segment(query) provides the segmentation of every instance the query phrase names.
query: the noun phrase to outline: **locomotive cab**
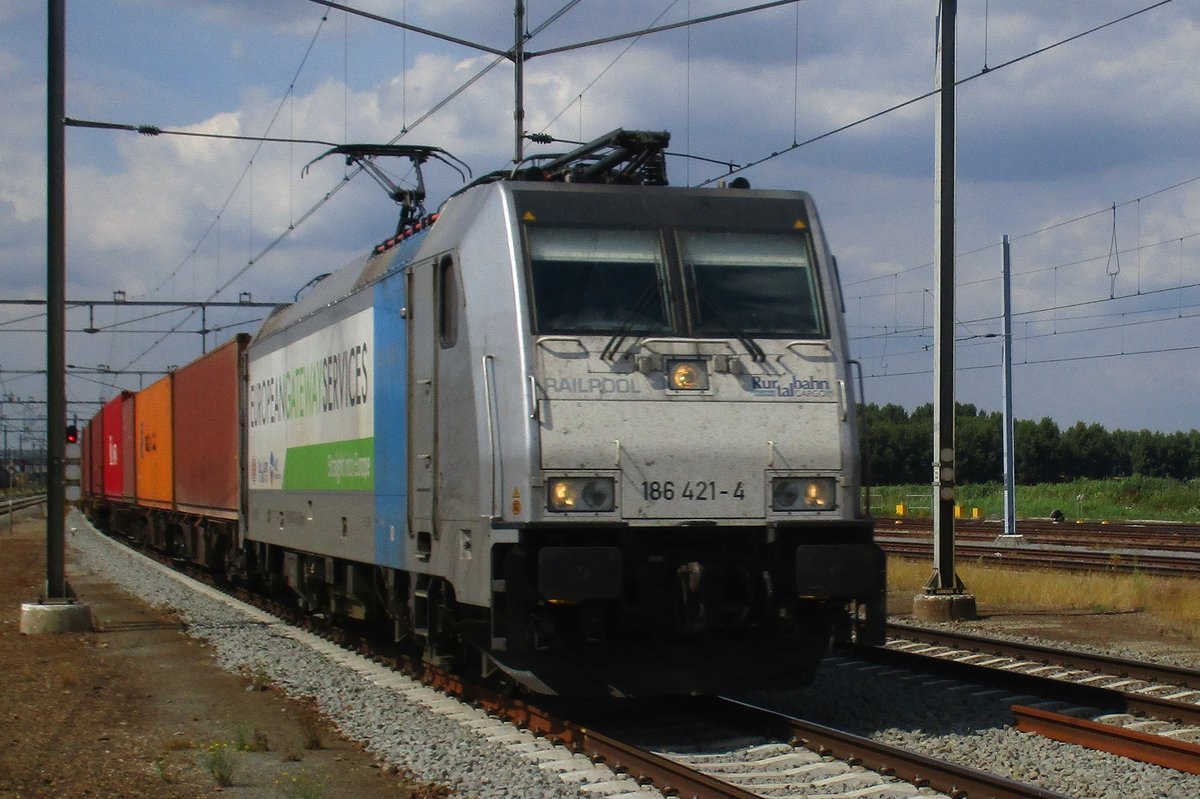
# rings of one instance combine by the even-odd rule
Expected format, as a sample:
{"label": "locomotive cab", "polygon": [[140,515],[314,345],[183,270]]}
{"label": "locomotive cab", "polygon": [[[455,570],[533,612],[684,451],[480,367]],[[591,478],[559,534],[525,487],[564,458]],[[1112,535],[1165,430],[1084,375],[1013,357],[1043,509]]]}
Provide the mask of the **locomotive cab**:
{"label": "locomotive cab", "polygon": [[[468,469],[475,454],[482,465],[480,499],[491,546],[487,604],[491,609],[488,647],[492,661],[527,685],[554,693],[561,686],[616,694],[698,692],[738,685],[796,684],[809,678],[831,639],[882,640],[883,559],[860,507],[855,414],[836,279],[812,201],[803,193],[512,182],[482,187],[470,218],[490,232],[464,231],[457,248],[468,355],[457,383],[442,369],[441,396],[475,395],[479,450],[454,466]],[[475,250],[475,240],[493,239],[502,230],[507,247]],[[456,515],[444,493],[438,507],[451,517]],[[642,657],[655,660],[662,668],[641,669]],[[450,204],[438,224],[455,216]]]}

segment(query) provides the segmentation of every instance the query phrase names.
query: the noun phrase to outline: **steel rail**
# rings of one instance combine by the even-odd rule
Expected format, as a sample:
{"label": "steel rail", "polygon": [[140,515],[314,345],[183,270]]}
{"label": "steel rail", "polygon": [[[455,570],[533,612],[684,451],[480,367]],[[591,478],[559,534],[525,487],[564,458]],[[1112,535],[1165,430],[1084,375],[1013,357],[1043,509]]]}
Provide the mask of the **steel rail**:
{"label": "steel rail", "polygon": [[[1181,523],[1055,523],[1040,521],[1022,523],[1017,530],[1023,544],[1046,544],[1080,547],[1096,550],[1106,550],[1116,548],[1135,549],[1155,549],[1171,551],[1194,552],[1200,551],[1200,525]],[[920,540],[932,534],[928,520],[897,519],[888,521],[876,519],[875,524],[875,535],[910,540]],[[996,522],[982,522],[974,520],[960,520],[955,524],[956,540],[964,541],[996,542],[1003,531]]]}
{"label": "steel rail", "polygon": [[1061,666],[1109,673],[1119,677],[1126,677],[1200,690],[1200,671],[1192,669],[1085,652],[1058,649],[1048,646],[1013,642],[949,630],[937,630],[890,622],[886,626],[887,633],[896,637],[951,648],[967,649]]}
{"label": "steel rail", "polygon": [[[1166,576],[1194,575],[1200,568],[1200,552],[1170,554],[1143,550],[1108,551],[1045,545],[1028,545],[1020,547],[1007,547],[991,543],[959,541],[955,546],[962,558],[973,558],[984,563],[1020,567],[1035,567],[1075,571],[1136,572]],[[932,551],[931,543],[896,538],[876,536],[875,541],[889,555],[928,559]]]}
{"label": "steel rail", "polygon": [[11,515],[18,511],[46,503],[47,499],[46,493],[29,496],[8,498],[4,503],[0,504],[0,512]]}
{"label": "steel rail", "polygon": [[1200,705],[1143,694],[998,668],[928,655],[885,648],[855,648],[853,656],[872,662],[918,672],[940,673],[958,680],[1003,686],[1015,692],[1035,694],[1110,711],[1144,715],[1155,719],[1200,724]]}
{"label": "steel rail", "polygon": [[722,697],[714,699],[714,712],[733,722],[786,740],[820,754],[848,760],[878,772],[909,782],[918,787],[928,787],[959,799],[1063,799],[1065,795],[958,764],[940,760],[863,737],[753,706],[739,700]]}
{"label": "steel rail", "polygon": [[692,799],[762,799],[758,795],[677,762],[665,756],[644,750],[597,731],[588,726],[567,720],[521,699],[507,696],[426,664],[417,678],[428,685],[469,702],[517,726],[588,757],[595,763],[602,763],[617,773],[627,775],[640,784],[652,784],[668,796],[688,797]]}
{"label": "steel rail", "polygon": [[1200,745],[1170,738],[1024,706],[1012,705],[1017,730],[1037,734],[1051,739],[1106,752],[1138,761],[1193,774],[1200,774]]}
{"label": "steel rail", "polygon": [[[1191,522],[1144,520],[1064,520],[1059,522],[1043,519],[1018,519],[1018,532],[1030,531],[1036,533],[1094,533],[1107,536],[1111,535],[1152,533],[1162,535],[1200,537],[1200,524]],[[906,529],[931,531],[931,520],[927,517],[875,517],[876,529]],[[1002,530],[1002,523],[992,520],[964,518],[956,520],[956,531],[982,532]]]}

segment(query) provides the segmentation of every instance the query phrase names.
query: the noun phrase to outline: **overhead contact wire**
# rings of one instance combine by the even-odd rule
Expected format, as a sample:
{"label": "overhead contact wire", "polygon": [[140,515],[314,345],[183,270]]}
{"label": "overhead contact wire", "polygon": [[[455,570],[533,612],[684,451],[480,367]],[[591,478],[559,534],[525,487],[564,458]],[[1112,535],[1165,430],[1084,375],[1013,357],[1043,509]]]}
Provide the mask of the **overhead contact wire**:
{"label": "overhead contact wire", "polygon": [[[857,120],[812,137],[740,166],[722,175],[713,177],[696,185],[705,186],[779,157],[800,148],[853,128],[907,107],[939,93],[940,89],[934,89]],[[1161,0],[1156,3],[1038,49],[1032,51],[992,67],[955,81],[956,87],[1046,52],[1158,8],[1175,0]]]}

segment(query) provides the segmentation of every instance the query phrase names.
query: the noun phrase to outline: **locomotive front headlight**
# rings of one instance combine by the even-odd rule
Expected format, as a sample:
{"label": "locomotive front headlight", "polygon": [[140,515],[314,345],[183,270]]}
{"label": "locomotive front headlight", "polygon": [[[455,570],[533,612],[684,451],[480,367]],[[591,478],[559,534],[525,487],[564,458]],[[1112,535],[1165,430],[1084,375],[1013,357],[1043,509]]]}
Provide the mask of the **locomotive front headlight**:
{"label": "locomotive front headlight", "polygon": [[668,362],[669,387],[673,390],[707,390],[709,386],[708,376],[704,361],[698,360],[677,360]]}
{"label": "locomotive front headlight", "polygon": [[836,508],[836,482],[833,478],[784,477],[772,479],[772,509],[776,511],[817,511],[832,510]]}
{"label": "locomotive front headlight", "polygon": [[610,477],[563,477],[550,479],[547,483],[548,509],[557,512],[605,512],[613,510],[615,503],[614,479]]}

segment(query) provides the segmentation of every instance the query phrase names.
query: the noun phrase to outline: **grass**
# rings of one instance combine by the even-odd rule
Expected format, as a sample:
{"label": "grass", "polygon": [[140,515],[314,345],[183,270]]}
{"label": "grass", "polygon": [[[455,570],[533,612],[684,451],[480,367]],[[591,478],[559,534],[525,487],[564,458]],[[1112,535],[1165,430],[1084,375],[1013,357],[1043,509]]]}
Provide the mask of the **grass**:
{"label": "grass", "polygon": [[[1188,640],[1200,639],[1200,593],[1195,579],[1153,576],[1142,574],[1075,573],[1039,570],[1026,571],[994,567],[960,560],[956,562],[957,572],[981,608],[1005,608],[1103,613],[1145,612],[1164,630],[1180,635]],[[919,593],[930,574],[930,562],[888,558],[888,583],[891,591]]]}
{"label": "grass", "polygon": [[244,727],[238,727],[235,733],[233,747],[236,751],[243,752],[248,752],[252,751],[261,752],[269,751],[268,739],[267,734],[257,729],[254,730],[252,735],[248,734]]}
{"label": "grass", "polygon": [[204,764],[218,785],[224,787],[229,787],[233,783],[234,760],[230,745],[222,741],[213,741],[204,751]]}
{"label": "grass", "polygon": [[[1068,520],[1102,521],[1149,520],[1200,522],[1200,480],[1183,481],[1170,479],[1135,476],[1102,480],[1074,480],[1069,482],[1015,487],[1015,505],[1018,518],[1048,518],[1054,510],[1061,510]],[[892,517],[897,503],[908,505],[909,515],[928,516],[932,489],[930,485],[877,486],[871,489],[872,510],[877,516]],[[986,519],[1000,519],[1003,515],[1003,484],[997,483],[957,485],[958,503],[963,509],[964,518],[970,518],[972,508],[979,508]]]}
{"label": "grass", "polygon": [[154,760],[155,769],[160,781],[167,784],[174,783],[176,778],[175,774],[170,769],[163,755]]}

